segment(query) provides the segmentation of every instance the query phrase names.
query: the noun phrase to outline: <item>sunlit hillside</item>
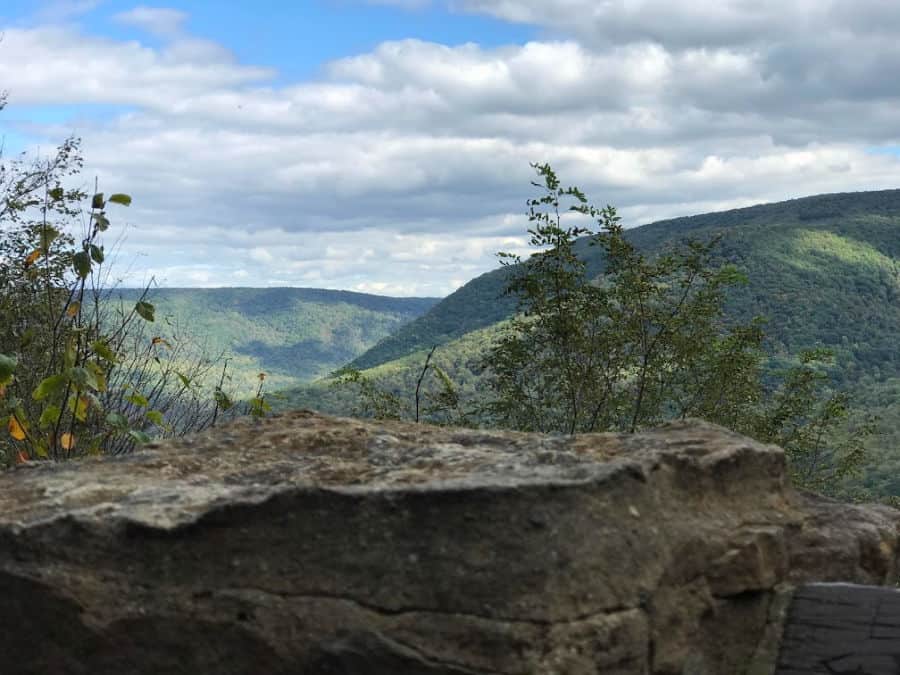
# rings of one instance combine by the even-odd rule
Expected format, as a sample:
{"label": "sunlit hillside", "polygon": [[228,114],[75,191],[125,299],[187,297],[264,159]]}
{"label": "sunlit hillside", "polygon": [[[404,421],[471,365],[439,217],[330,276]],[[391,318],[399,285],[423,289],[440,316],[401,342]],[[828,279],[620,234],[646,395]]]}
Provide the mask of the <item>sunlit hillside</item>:
{"label": "sunlit hillside", "polygon": [[[831,373],[836,384],[851,389],[859,406],[882,417],[881,433],[871,445],[880,467],[869,471],[868,483],[887,495],[900,492],[900,381],[900,350],[896,347],[900,328],[900,190],[825,195],[653,223],[630,230],[627,236],[645,252],[659,251],[678,239],[721,236],[720,261],[734,263],[748,274],[749,284],[733,289],[727,306],[734,317],[765,316],[771,368],[784,367],[801,348],[820,345],[834,349],[837,358]],[[428,349],[439,344],[433,359],[457,379],[465,392],[474,392],[479,382],[478,358],[498,323],[514,312],[515,299],[504,294],[506,270],[501,268],[473,280],[351,362],[409,401]],[[350,412],[353,402],[321,383],[287,392],[281,405],[304,405],[332,412]],[[582,241],[581,252],[592,275],[602,272],[603,262],[599,250]]]}

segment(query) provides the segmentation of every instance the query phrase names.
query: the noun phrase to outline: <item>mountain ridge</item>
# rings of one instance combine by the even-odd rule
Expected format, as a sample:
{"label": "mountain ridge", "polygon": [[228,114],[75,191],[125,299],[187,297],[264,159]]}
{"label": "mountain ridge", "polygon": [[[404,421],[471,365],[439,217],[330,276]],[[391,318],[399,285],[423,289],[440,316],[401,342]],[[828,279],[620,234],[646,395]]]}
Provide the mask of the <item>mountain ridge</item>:
{"label": "mountain ridge", "polygon": [[[734,229],[742,226],[765,225],[770,226],[779,219],[789,218],[794,225],[802,224],[813,229],[820,229],[822,224],[831,224],[860,216],[893,218],[900,227],[900,189],[830,193],[689,216],[666,219],[627,229],[626,236],[641,250],[653,249],[669,244],[686,235],[700,236],[723,235],[722,256],[736,263],[746,256],[740,236],[734,236]],[[510,316],[515,310],[515,299],[502,294],[508,268],[499,267],[476,277],[436,304],[424,314],[401,328],[352,361],[350,365],[363,370],[409,355],[429,346],[446,344],[472,330],[483,328]],[[578,252],[585,254],[589,275],[594,276],[602,271],[602,262],[597,255],[591,255],[585,237],[576,243]],[[900,257],[900,237],[890,252],[892,257]]]}
{"label": "mountain ridge", "polygon": [[[332,289],[309,287],[283,286],[266,286],[262,287],[250,286],[184,287],[155,286],[148,289],[151,295],[184,294],[212,295],[239,292],[252,292],[260,295],[289,293],[299,299],[312,301],[319,300],[331,300],[351,303],[370,308],[386,309],[405,306],[427,308],[443,298],[424,296],[387,296],[340,289]],[[113,294],[122,292],[129,296],[139,295],[144,288],[119,286],[109,292]]]}

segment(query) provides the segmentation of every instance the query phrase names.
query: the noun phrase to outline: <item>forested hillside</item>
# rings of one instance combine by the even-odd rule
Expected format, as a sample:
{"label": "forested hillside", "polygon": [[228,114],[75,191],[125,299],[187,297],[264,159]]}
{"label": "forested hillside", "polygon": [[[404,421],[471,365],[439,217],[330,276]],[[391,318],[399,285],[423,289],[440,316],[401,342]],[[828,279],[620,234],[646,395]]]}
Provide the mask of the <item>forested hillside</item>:
{"label": "forested hillside", "polygon": [[[666,245],[686,237],[703,238],[722,235],[721,256],[741,267],[749,275],[749,284],[734,294],[730,310],[741,315],[762,315],[769,318],[767,333],[777,349],[790,351],[818,342],[840,349],[848,377],[862,376],[859,367],[896,368],[900,358],[893,339],[900,331],[900,190],[823,195],[721,212],[661,221],[628,230],[628,238],[644,251],[662,250]],[[503,295],[507,273],[502,267],[470,281],[422,315],[354,360],[352,366],[365,369],[443,343],[512,315],[515,299]],[[599,274],[603,267],[601,252],[584,242],[580,249],[592,274]]]}
{"label": "forested hillside", "polygon": [[[259,371],[267,374],[269,387],[286,387],[321,377],[355,357],[409,321],[423,314],[438,301],[433,298],[394,298],[343,291],[300,288],[166,288],[151,290],[149,296],[156,308],[157,329],[163,333],[177,331],[193,339],[212,357],[225,353],[235,383],[245,382],[252,386]],[[112,295],[132,304],[141,292],[133,289],[115,290]]]}
{"label": "forested hillside", "polygon": [[[900,494],[900,375],[900,190],[883,191],[825,195],[658,222],[629,230],[626,236],[644,252],[661,251],[680,239],[722,237],[717,254],[722,262],[732,262],[748,275],[748,283],[731,290],[727,310],[738,319],[764,315],[771,369],[786,365],[800,349],[817,345],[832,348],[837,356],[830,372],[836,384],[851,390],[860,409],[881,416],[880,433],[869,445],[876,462],[868,471],[866,483],[880,494]],[[503,293],[508,270],[501,268],[474,279],[351,363],[408,401],[429,348],[439,345],[433,359],[456,379],[465,394],[479,387],[479,357],[499,322],[512,315],[516,301]],[[307,405],[334,412],[349,412],[352,403],[348,395],[329,390],[325,382],[287,393],[287,405]],[[602,252],[581,240],[579,249],[592,276],[603,270]]]}

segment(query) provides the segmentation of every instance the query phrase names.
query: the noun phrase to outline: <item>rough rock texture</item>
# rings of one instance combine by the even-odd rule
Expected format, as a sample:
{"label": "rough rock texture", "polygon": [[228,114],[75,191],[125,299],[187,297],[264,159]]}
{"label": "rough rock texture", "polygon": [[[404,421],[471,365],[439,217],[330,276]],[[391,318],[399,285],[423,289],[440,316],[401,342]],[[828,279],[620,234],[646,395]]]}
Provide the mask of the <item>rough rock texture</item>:
{"label": "rough rock texture", "polygon": [[794,594],[782,641],[776,675],[817,675],[821,673],[840,675],[896,675],[900,670],[900,591],[894,588],[881,588],[843,584],[810,584],[798,588]]}
{"label": "rough rock texture", "polygon": [[663,674],[720,675],[772,673],[779,637],[778,623],[792,586],[806,581],[841,581],[880,585],[896,582],[899,512],[885,507],[856,507],[793,493],[786,482],[783,452],[703,423],[680,423],[638,435],[543,436],[346,420],[299,412],[257,423],[248,420],[129,456],[56,466],[23,467],[0,476],[0,673],[118,674],[123,673],[264,673],[302,675]]}

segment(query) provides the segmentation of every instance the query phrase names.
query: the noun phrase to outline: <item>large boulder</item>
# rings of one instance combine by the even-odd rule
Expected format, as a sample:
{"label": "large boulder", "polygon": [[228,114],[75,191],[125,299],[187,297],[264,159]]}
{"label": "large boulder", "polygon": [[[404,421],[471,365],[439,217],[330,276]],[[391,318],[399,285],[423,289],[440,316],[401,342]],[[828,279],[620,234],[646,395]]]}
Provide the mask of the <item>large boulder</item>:
{"label": "large boulder", "polygon": [[23,466],[0,476],[0,674],[245,673],[308,675],[666,674],[725,675],[771,673],[780,634],[778,624],[793,585],[813,581],[843,581],[878,585],[896,582],[899,512],[885,507],[848,505],[796,493],[787,484],[784,452],[701,422],[678,423],[637,435],[597,434],[573,437],[467,430],[332,418],[303,411],[261,421],[245,420],[181,440],[155,444],[136,454],[56,465]]}

